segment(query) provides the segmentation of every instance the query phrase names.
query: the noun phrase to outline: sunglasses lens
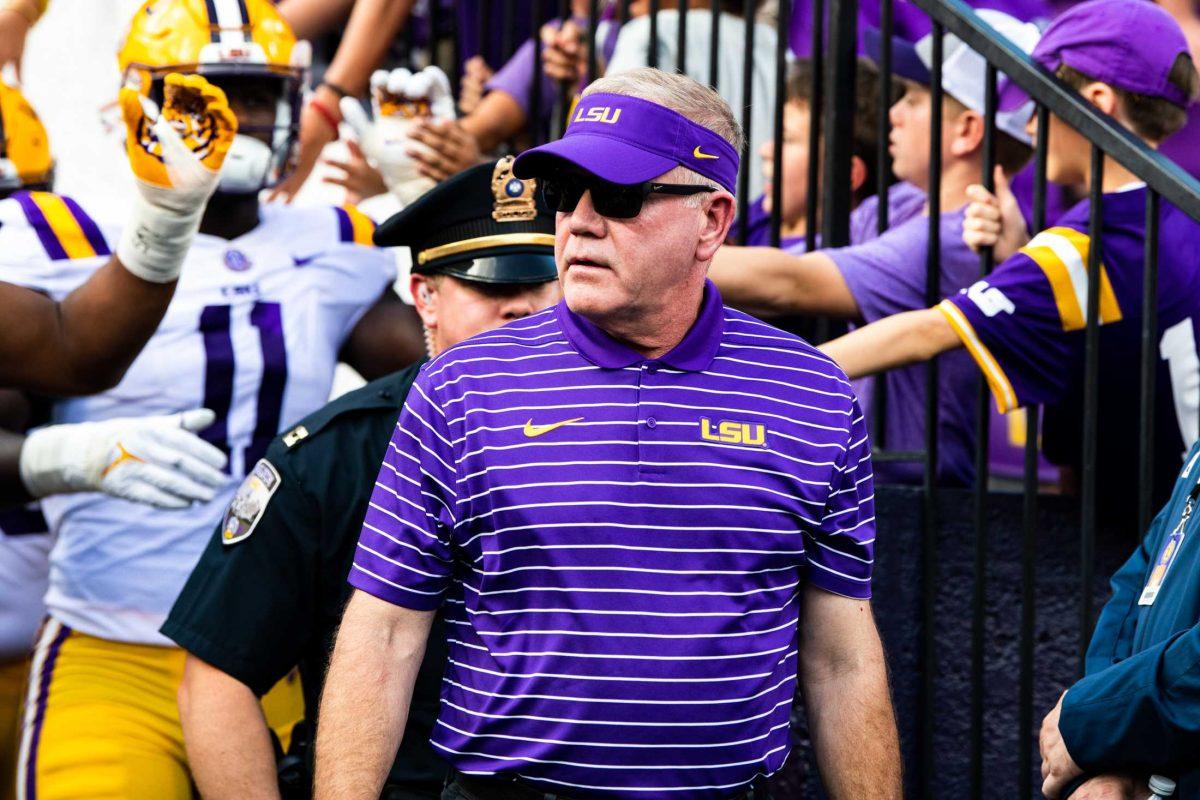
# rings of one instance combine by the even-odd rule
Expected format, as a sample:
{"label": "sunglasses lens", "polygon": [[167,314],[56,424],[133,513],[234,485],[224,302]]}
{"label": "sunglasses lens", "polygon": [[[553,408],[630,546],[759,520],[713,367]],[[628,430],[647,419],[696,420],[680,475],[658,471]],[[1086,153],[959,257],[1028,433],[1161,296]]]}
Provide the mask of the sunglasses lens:
{"label": "sunglasses lens", "polygon": [[543,178],[541,182],[543,195],[546,205],[553,211],[567,213],[573,212],[585,188],[574,181],[568,179],[550,178]]}
{"label": "sunglasses lens", "polygon": [[635,217],[640,213],[644,196],[638,187],[632,187],[613,184],[601,184],[590,187],[592,201],[597,212],[602,216],[618,219],[627,219]]}

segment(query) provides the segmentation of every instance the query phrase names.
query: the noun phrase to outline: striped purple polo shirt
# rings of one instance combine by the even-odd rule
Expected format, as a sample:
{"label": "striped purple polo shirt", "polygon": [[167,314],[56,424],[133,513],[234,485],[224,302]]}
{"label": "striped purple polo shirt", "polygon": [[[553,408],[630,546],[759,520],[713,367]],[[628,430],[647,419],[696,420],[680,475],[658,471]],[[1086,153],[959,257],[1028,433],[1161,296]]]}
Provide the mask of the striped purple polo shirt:
{"label": "striped purple polo shirt", "polygon": [[789,751],[789,711],[796,686],[799,601],[804,583],[854,598],[869,598],[874,532],[872,477],[865,424],[845,375],[827,357],[800,339],[726,307],[709,282],[697,322],[678,346],[662,358],[648,361],[561,305],[454,346],[424,368],[407,399],[377,481],[350,576],[353,586],[401,606],[428,610],[447,604],[449,656],[432,743],[451,765],[466,773],[520,776],[552,792],[583,798],[723,798],[781,767]]}

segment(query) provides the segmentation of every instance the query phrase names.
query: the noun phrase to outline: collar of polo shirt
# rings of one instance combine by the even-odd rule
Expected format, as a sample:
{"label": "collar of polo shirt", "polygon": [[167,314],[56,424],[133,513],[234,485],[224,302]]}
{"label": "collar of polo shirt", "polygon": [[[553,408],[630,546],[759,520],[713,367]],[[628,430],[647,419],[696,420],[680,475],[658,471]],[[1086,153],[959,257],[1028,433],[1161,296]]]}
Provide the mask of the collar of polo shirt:
{"label": "collar of polo shirt", "polygon": [[[675,369],[690,372],[699,372],[708,368],[716,354],[724,332],[725,320],[722,301],[718,290],[711,281],[706,280],[700,309],[696,320],[683,338],[670,352],[655,360]],[[570,310],[564,300],[557,305],[556,312],[560,325],[574,348],[585,358],[601,368],[618,369],[647,361],[643,355],[615,340],[596,324]]]}

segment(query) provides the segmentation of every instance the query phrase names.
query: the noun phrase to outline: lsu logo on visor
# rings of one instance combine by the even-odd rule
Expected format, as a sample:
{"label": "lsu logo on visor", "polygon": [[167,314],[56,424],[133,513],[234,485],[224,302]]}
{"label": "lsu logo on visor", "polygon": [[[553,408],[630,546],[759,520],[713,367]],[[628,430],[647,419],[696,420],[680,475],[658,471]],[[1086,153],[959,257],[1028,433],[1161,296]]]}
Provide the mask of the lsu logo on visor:
{"label": "lsu logo on visor", "polygon": [[594,122],[606,124],[616,124],[623,109],[606,106],[596,106],[588,108],[579,108],[572,122]]}
{"label": "lsu logo on visor", "polygon": [[703,440],[714,442],[752,446],[765,447],[765,424],[753,424],[734,421],[722,421],[714,422],[705,416],[700,418],[700,435]]}

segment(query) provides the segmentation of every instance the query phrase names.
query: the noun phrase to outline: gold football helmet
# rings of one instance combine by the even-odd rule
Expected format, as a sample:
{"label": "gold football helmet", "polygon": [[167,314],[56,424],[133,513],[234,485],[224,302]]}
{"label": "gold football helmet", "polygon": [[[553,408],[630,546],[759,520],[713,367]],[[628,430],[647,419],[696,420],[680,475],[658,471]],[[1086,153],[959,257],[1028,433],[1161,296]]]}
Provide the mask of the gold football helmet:
{"label": "gold football helmet", "polygon": [[[297,41],[289,26],[269,0],[147,0],[135,14],[117,55],[125,86],[133,88],[162,106],[163,80],[168,73],[197,73],[224,90],[238,119],[238,133],[223,166],[220,191],[251,192],[274,184],[286,177],[294,165],[302,92],[307,80],[311,57],[308,42]],[[246,103],[269,106],[265,119],[248,119]]]}
{"label": "gold football helmet", "polygon": [[39,117],[19,89],[0,81],[0,198],[20,189],[41,190],[51,190],[53,181],[54,164],[46,131]]}

